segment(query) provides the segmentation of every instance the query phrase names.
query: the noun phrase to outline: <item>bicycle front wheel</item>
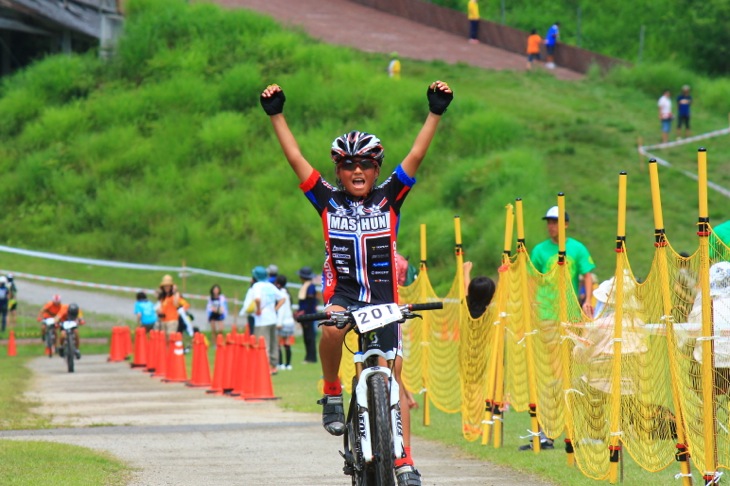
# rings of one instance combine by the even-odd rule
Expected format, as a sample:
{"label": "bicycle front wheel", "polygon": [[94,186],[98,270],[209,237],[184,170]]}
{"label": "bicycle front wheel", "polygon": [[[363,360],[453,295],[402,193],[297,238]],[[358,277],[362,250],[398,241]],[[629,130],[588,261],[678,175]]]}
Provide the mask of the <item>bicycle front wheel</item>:
{"label": "bicycle front wheel", "polygon": [[65,349],[68,371],[69,373],[73,373],[74,371],[75,347],[73,334],[69,331],[66,338]]}
{"label": "bicycle front wheel", "polygon": [[370,467],[375,484],[379,486],[395,486],[394,465],[394,446],[391,423],[389,387],[386,376],[380,373],[376,373],[368,377],[368,406],[370,414],[370,422],[372,446],[375,457]]}

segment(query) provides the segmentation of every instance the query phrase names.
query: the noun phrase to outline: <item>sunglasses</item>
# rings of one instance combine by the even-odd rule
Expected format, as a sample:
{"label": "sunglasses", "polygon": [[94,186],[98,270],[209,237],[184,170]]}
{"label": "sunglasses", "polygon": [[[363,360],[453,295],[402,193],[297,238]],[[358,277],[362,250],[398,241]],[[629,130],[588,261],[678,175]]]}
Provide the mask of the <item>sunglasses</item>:
{"label": "sunglasses", "polygon": [[337,166],[338,168],[349,171],[354,171],[358,165],[362,171],[373,169],[377,167],[377,163],[373,159],[365,158],[354,158],[350,159],[345,159],[338,163]]}

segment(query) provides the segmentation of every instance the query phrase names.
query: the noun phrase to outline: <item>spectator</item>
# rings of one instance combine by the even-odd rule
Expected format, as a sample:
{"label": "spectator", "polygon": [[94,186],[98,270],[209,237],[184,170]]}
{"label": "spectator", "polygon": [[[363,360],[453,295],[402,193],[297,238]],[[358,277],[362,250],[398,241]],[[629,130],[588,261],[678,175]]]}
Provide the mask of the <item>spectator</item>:
{"label": "spectator", "polygon": [[268,277],[268,281],[273,284],[275,281],[278,274],[278,266],[274,264],[270,264],[266,269],[267,275]]}
{"label": "spectator", "polygon": [[[317,290],[313,282],[314,276],[311,267],[304,266],[297,272],[302,282],[302,286],[299,291],[298,296],[298,307],[297,316],[307,314],[311,314],[317,312],[318,301]],[[305,351],[305,356],[303,364],[313,364],[317,363],[317,348],[316,344],[317,330],[317,322],[306,322],[301,324]]]}
{"label": "spectator", "polygon": [[659,99],[657,104],[659,117],[661,123],[662,139],[662,143],[667,143],[673,117],[672,112],[672,103],[669,89],[665,89],[662,96]]}
{"label": "spectator", "polygon": [[692,97],[690,94],[690,85],[683,85],[681,94],[677,98],[678,111],[677,134],[678,139],[680,139],[681,131],[682,127],[684,127],[684,137],[687,137],[691,136],[690,121],[690,110],[692,101]]}
{"label": "spectator", "polygon": [[227,298],[222,293],[221,288],[217,283],[211,287],[207,304],[206,311],[211,332],[211,340],[215,343],[217,335],[224,332],[224,322],[228,314]]}
{"label": "spectator", "polygon": [[543,39],[538,35],[536,29],[532,29],[527,39],[527,47],[526,51],[528,60],[527,65],[527,69],[530,70],[535,59],[539,60],[541,59],[540,52],[540,47],[543,43]]}
{"label": "spectator", "polygon": [[473,44],[479,44],[479,25],[480,21],[479,6],[477,0],[468,0],[468,17],[470,28],[469,38],[469,42]]}
{"label": "spectator", "polygon": [[11,292],[9,287],[7,278],[4,276],[0,276],[0,321],[1,323],[0,334],[4,334],[6,329],[7,321],[7,317]]}
{"label": "spectator", "polygon": [[464,282],[467,308],[472,319],[477,319],[482,316],[491,302],[495,292],[496,288],[495,282],[490,278],[486,276],[481,276],[471,279],[471,272],[473,265],[472,261],[468,261],[463,263]]}
{"label": "spectator", "polygon": [[548,29],[545,40],[546,52],[547,50],[546,67],[549,69],[554,69],[555,67],[554,56],[558,40],[559,42],[559,29],[560,23],[556,22]]}
{"label": "spectator", "polygon": [[[730,263],[723,261],[710,266],[710,294],[714,336],[713,345],[714,395],[726,395],[730,387],[730,334]],[[696,297],[693,308],[688,317],[688,322],[702,323],[702,296],[700,290]],[[693,354],[694,359],[701,365],[703,359],[702,342],[695,342]]]}
{"label": "spectator", "polygon": [[276,286],[268,281],[267,270],[261,266],[256,266],[251,273],[255,282],[248,290],[241,309],[240,316],[246,316],[251,305],[254,304],[254,334],[259,337],[263,336],[267,346],[270,369],[270,374],[276,374],[278,362],[278,349],[276,331],[277,318],[276,307],[280,300],[279,291]]}
{"label": "spectator", "polygon": [[709,239],[709,256],[712,261],[722,260],[723,261],[730,261],[730,253],[728,247],[730,244],[730,219],[714,227],[713,226]]}
{"label": "spectator", "polygon": [[16,323],[17,301],[17,287],[15,283],[13,274],[8,274],[7,277],[8,282],[8,286],[10,290],[10,297],[8,305],[8,309],[10,317],[10,324],[11,328],[14,328]]}
{"label": "spectator", "polygon": [[279,349],[279,369],[292,370],[291,359],[291,347],[295,342],[294,329],[295,331],[295,323],[292,311],[291,299],[288,291],[286,287],[287,279],[284,275],[278,275],[275,282],[275,286],[280,290],[280,299],[276,306],[277,316],[277,330]]}
{"label": "spectator", "polygon": [[173,279],[170,275],[165,275],[162,280],[158,292],[158,301],[157,305],[158,321],[158,325],[159,329],[164,331],[167,340],[171,334],[178,331],[179,319],[180,295],[176,290]]}
{"label": "spectator", "polygon": [[[572,238],[566,238],[565,247],[567,268],[572,286],[572,292],[568,292],[566,299],[568,307],[568,315],[573,315],[577,307],[582,307],[583,313],[590,318],[594,315],[592,302],[593,292],[592,272],[595,265],[589,252],[583,244]],[[552,280],[546,280],[537,289],[536,298],[540,320],[537,325],[551,353],[555,353],[560,342],[559,321],[559,312],[561,298]],[[532,251],[530,257],[535,269],[542,274],[547,274],[558,263],[559,211],[558,206],[552,206],[542,219],[546,220],[549,238],[535,246]],[[540,429],[540,449],[554,449],[553,440],[549,438]],[[585,301],[581,306],[578,299],[579,293],[579,275],[583,276],[585,291]],[[519,450],[524,451],[532,449],[532,443],[520,446]],[[567,211],[564,216],[566,231],[568,226],[569,216]]]}
{"label": "spectator", "polygon": [[675,302],[673,311],[675,322],[682,323],[687,321],[688,315],[694,303],[698,289],[696,272],[690,267],[690,255],[685,252],[680,252],[678,262],[678,269],[673,287],[673,291],[675,298]]}
{"label": "spectator", "polygon": [[154,304],[149,301],[145,292],[141,291],[136,294],[136,302],[134,308],[134,313],[137,319],[137,324],[145,328],[147,332],[151,331],[157,323],[157,315]]}
{"label": "spectator", "polygon": [[388,73],[390,77],[396,79],[400,79],[401,71],[401,63],[397,52],[392,52],[390,55],[391,59],[388,66]]}

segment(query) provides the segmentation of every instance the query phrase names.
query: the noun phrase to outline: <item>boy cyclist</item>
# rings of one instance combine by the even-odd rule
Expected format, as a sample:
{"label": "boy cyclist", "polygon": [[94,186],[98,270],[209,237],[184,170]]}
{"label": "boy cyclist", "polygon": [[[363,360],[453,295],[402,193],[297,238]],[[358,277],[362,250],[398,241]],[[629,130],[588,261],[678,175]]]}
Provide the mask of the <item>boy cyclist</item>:
{"label": "boy cyclist", "polygon": [[77,326],[72,329],[75,339],[75,355],[77,359],[81,359],[80,348],[80,341],[78,329],[78,326],[86,324],[83,318],[83,314],[77,304],[72,303],[67,305],[62,305],[60,310],[55,317],[56,326],[61,327],[61,335],[60,347],[58,348],[59,354],[62,358],[64,355],[64,347],[66,336],[66,330],[63,329],[62,326],[65,321],[76,321]]}
{"label": "boy cyclist", "polygon": [[[430,112],[405,159],[382,184],[375,186],[380,174],[384,151],[379,139],[370,133],[352,131],[334,139],[331,149],[331,157],[335,165],[337,188],[329,184],[305,159],[282,113],[286,96],[278,85],[269,85],[263,92],[260,99],[263,109],[268,115],[285,156],[300,181],[300,187],[322,218],[326,251],[323,298],[329,311],[341,311],[350,306],[397,302],[397,283],[395,263],[396,233],[401,205],[415,181],[414,177],[432,141],[441,118],[453,98],[453,93],[445,82],[434,81],[427,91]],[[324,380],[324,396],[319,403],[323,405],[323,425],[330,434],[341,435],[346,431],[341,385],[338,374],[345,331],[332,327],[324,327],[319,348]],[[420,474],[413,466],[410,450],[410,407],[401,408],[406,457],[396,459],[396,472],[399,486],[421,486]],[[408,403],[400,376],[401,358],[397,358],[395,374],[401,390],[401,403]]]}

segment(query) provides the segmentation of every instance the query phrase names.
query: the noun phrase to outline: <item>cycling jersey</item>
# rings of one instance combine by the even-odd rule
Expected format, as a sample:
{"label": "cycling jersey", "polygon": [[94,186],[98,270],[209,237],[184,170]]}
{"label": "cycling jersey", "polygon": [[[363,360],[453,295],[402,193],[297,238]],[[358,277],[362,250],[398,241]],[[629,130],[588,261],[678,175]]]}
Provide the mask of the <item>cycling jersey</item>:
{"label": "cycling jersey", "polygon": [[300,187],[321,216],[325,241],[325,261],[323,271],[323,297],[326,304],[336,294],[353,300],[375,304],[397,302],[397,284],[395,264],[396,238],[401,207],[415,180],[407,175],[399,165],[387,180],[375,188],[364,199],[352,199],[345,191],[335,188],[322,178],[316,169]]}
{"label": "cycling jersey", "polygon": [[62,307],[60,303],[56,303],[51,301],[45,304],[42,308],[40,312],[40,320],[56,316]]}

